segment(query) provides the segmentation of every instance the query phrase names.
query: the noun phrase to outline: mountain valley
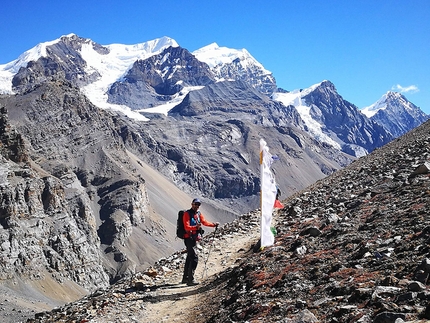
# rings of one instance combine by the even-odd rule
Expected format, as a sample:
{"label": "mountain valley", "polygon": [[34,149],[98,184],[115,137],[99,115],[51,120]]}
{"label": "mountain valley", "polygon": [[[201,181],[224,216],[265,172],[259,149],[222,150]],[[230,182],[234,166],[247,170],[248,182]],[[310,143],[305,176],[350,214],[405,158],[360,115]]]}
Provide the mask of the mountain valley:
{"label": "mountain valley", "polygon": [[[18,301],[4,305],[4,319],[20,310],[21,318],[29,317],[29,311],[46,310],[77,299],[140,273],[159,260],[182,249],[182,242],[175,239],[176,211],[189,207],[192,198],[198,196],[203,200],[203,211],[211,219],[228,227],[259,208],[260,183],[259,174],[259,139],[264,138],[277,159],[272,166],[276,181],[288,206],[280,215],[278,242],[286,245],[298,239],[284,236],[288,230],[302,230],[303,223],[313,223],[329,237],[345,234],[349,227],[357,229],[365,219],[353,212],[361,212],[362,199],[399,189],[398,183],[414,187],[417,177],[406,178],[400,163],[404,161],[406,170],[428,163],[428,122],[417,132],[409,132],[430,118],[400,94],[389,92],[365,114],[338,93],[334,84],[327,80],[304,89],[288,91],[278,88],[274,77],[245,50],[239,51],[211,45],[191,53],[168,37],[135,45],[102,45],[72,34],[34,47],[14,61],[0,66],[1,145],[0,182],[0,274],[3,291]],[[366,161],[362,172],[367,174],[370,185],[351,190],[355,183],[332,180]],[[423,232],[428,224],[422,217],[429,195],[406,191],[407,199],[396,198],[397,203],[411,203],[414,195],[423,200],[415,205]],[[311,190],[324,197],[324,201],[315,201],[303,215],[295,204],[304,204],[305,197],[294,200],[304,189]],[[284,249],[277,246],[261,254],[283,258]],[[428,189],[428,175],[419,174],[418,186]],[[242,277],[240,273],[219,272],[225,283],[233,276]],[[360,242],[345,242],[352,251]],[[388,167],[389,162],[393,170],[377,171],[378,166]],[[333,218],[350,219],[352,215],[355,220],[329,222]],[[332,213],[323,216],[323,204]],[[240,320],[226,313],[225,320]],[[423,257],[425,252],[421,250],[412,257]],[[376,177],[387,182],[375,185]],[[318,219],[327,218],[328,223],[322,225]],[[343,189],[352,197],[340,196]],[[352,171],[358,182],[365,181]],[[403,213],[399,213],[393,221],[399,221]],[[295,252],[291,245],[286,252]],[[318,186],[324,180],[324,189]],[[426,239],[424,233],[417,239]]]}

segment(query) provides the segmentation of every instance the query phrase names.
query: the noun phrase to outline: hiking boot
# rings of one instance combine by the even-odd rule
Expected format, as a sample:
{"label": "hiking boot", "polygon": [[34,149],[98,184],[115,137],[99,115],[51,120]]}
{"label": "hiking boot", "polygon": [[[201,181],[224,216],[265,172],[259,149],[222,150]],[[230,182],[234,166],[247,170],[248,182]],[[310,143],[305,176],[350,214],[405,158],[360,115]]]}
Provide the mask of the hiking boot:
{"label": "hiking boot", "polygon": [[200,283],[194,280],[191,281],[188,281],[187,284],[189,286],[194,286],[199,284]]}
{"label": "hiking boot", "polygon": [[183,277],[181,283],[184,284],[188,283],[188,278],[184,277],[184,279]]}

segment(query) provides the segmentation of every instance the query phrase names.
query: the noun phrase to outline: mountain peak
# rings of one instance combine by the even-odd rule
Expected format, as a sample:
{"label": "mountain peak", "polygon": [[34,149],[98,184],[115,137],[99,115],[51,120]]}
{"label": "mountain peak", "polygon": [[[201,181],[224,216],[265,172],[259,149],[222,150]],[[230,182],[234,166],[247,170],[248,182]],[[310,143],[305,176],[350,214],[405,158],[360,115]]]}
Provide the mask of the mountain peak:
{"label": "mountain peak", "polygon": [[61,36],[59,39],[69,38],[73,39],[75,38],[79,38],[79,36],[77,34],[73,33],[69,33],[69,34]]}
{"label": "mountain peak", "polygon": [[[256,65],[263,69],[265,68],[245,49],[234,49],[226,47],[221,47],[216,43],[212,43],[191,53],[199,60],[208,64],[212,68],[216,66],[221,65],[229,64],[238,59],[242,61],[251,62]],[[269,75],[271,73],[267,71]]]}
{"label": "mountain peak", "polygon": [[319,87],[331,89],[335,91],[336,91],[335,85],[330,81],[328,80],[324,80],[320,83],[315,85],[317,86],[315,87]]}
{"label": "mountain peak", "polygon": [[196,52],[202,52],[210,50],[215,50],[219,48],[219,45],[215,42],[212,43],[201,48],[195,51]]}
{"label": "mountain peak", "polygon": [[200,61],[207,64],[215,75],[217,81],[234,80],[244,81],[262,93],[271,94],[277,89],[276,82],[271,72],[265,69],[262,64],[257,61],[246,49],[233,49],[219,46],[215,43],[212,43],[195,51],[192,54]]}
{"label": "mountain peak", "polygon": [[393,91],[387,91],[385,95],[383,95],[387,98],[385,99],[398,99],[404,96],[401,93]]}
{"label": "mountain peak", "polygon": [[142,43],[140,43],[148,48],[149,47],[151,48],[151,52],[155,53],[156,52],[160,52],[166,48],[169,47],[179,47],[179,44],[172,38],[165,36],[163,36],[163,37]]}
{"label": "mountain peak", "polygon": [[[55,44],[61,41],[61,38],[51,41],[40,43],[28,50],[23,53],[16,59],[8,63],[0,65],[0,93],[13,93],[12,88],[12,79],[15,74],[19,71],[21,67],[27,66],[27,63],[31,61],[37,61],[41,57],[47,57],[47,47]],[[67,37],[66,35],[61,37]],[[73,34],[67,35],[69,36]]]}
{"label": "mountain peak", "polygon": [[380,99],[373,104],[362,109],[361,112],[364,114],[369,118],[373,117],[376,114],[380,111],[387,109],[389,107],[390,103],[398,104],[400,100],[405,108],[409,108],[410,103],[401,93],[393,91],[387,91]]}
{"label": "mountain peak", "polygon": [[121,56],[123,55],[128,56],[138,55],[139,56],[135,58],[142,59],[146,58],[150,55],[154,55],[159,53],[165,49],[169,47],[179,47],[179,44],[173,39],[164,35],[163,37],[144,42],[131,45],[119,44],[114,44],[106,45],[104,46],[115,52],[122,52]]}
{"label": "mountain peak", "polygon": [[416,127],[428,119],[429,117],[399,92],[389,91],[381,97],[377,102],[361,110],[366,116],[382,126],[396,138]]}

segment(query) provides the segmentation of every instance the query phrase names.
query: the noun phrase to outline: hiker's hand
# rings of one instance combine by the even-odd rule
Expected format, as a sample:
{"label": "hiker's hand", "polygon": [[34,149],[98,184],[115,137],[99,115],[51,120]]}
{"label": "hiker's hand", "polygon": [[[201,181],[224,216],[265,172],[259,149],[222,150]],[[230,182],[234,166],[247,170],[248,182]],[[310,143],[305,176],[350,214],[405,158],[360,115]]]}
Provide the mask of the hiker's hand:
{"label": "hiker's hand", "polygon": [[198,231],[201,227],[201,225],[199,222],[196,226],[196,227]]}

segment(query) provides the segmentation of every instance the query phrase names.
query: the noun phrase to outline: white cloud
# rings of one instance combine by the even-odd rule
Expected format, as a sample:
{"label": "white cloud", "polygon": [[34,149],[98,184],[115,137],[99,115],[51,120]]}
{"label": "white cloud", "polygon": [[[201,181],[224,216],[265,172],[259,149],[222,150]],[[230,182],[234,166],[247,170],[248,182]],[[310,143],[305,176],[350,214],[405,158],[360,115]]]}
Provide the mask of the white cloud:
{"label": "white cloud", "polygon": [[401,93],[409,93],[407,92],[414,93],[419,92],[419,88],[417,86],[413,85],[408,86],[404,87],[399,84],[395,85],[392,88],[393,91],[397,91]]}

